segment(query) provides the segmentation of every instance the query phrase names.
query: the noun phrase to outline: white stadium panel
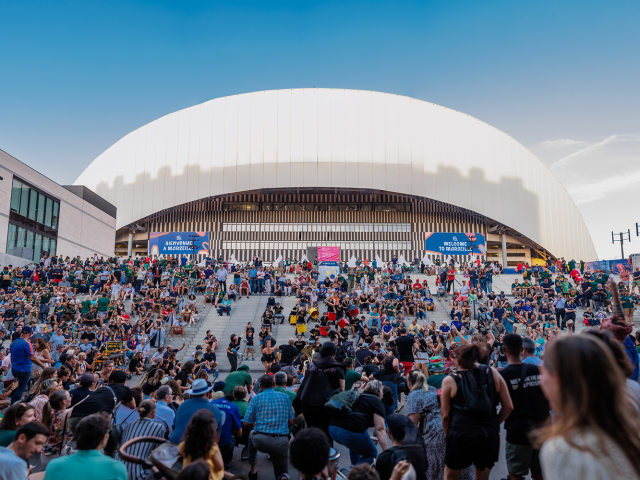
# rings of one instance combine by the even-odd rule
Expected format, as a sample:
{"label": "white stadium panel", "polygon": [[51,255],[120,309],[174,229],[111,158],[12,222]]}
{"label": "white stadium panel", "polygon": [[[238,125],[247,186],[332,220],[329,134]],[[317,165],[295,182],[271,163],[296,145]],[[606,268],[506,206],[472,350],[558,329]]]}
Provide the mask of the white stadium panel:
{"label": "white stadium panel", "polygon": [[294,89],[251,93],[220,98],[166,116],[125,136],[92,162],[75,182],[93,190],[118,207],[117,227],[128,225],[146,216],[174,206],[217,195],[266,188],[307,187],[366,188],[422,196],[474,211],[514,229],[558,256],[587,259],[597,258],[593,244],[579,211],[562,185],[536,157],[508,135],[468,115],[416,99],[378,92],[332,89]]}

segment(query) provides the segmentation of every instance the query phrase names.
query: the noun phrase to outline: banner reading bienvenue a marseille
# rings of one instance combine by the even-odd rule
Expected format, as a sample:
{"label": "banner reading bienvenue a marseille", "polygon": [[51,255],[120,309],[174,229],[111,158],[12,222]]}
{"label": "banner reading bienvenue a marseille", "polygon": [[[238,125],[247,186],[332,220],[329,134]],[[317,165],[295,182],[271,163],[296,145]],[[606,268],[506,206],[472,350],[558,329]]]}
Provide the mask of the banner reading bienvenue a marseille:
{"label": "banner reading bienvenue a marseille", "polygon": [[470,233],[440,232],[425,232],[425,248],[427,252],[445,255],[486,255],[486,246],[484,234]]}
{"label": "banner reading bienvenue a marseille", "polygon": [[170,255],[183,254],[209,254],[209,232],[151,232],[149,240],[149,255],[155,255],[166,254]]}

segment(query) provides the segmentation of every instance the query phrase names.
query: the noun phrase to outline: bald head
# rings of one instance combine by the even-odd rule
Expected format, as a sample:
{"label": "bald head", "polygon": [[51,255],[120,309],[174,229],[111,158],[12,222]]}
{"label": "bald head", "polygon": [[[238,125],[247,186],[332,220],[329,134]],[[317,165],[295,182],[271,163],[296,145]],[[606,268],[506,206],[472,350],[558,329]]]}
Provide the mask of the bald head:
{"label": "bald head", "polygon": [[294,338],[290,338],[288,342],[288,344],[293,346],[295,342]]}

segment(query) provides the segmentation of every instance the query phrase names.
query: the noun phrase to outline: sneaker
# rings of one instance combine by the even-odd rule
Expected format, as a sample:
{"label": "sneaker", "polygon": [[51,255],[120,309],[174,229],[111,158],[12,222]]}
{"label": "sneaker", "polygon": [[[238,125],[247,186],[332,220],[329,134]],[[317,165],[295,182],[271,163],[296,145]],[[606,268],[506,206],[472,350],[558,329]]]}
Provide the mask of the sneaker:
{"label": "sneaker", "polygon": [[395,410],[395,413],[399,413],[404,407],[404,404],[400,403],[400,405],[399,403]]}

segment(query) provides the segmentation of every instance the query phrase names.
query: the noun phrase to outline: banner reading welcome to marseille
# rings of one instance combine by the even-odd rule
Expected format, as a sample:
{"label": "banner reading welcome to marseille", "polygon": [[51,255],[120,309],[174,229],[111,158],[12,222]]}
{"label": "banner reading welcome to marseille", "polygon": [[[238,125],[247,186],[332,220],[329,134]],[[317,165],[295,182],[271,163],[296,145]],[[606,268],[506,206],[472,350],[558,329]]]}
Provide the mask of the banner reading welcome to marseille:
{"label": "banner reading welcome to marseille", "polygon": [[445,255],[486,255],[486,249],[485,238],[483,234],[471,233],[441,232],[425,232],[425,248],[427,252]]}
{"label": "banner reading welcome to marseille", "polygon": [[201,254],[209,254],[209,232],[151,232],[149,240],[149,255],[156,255]]}

